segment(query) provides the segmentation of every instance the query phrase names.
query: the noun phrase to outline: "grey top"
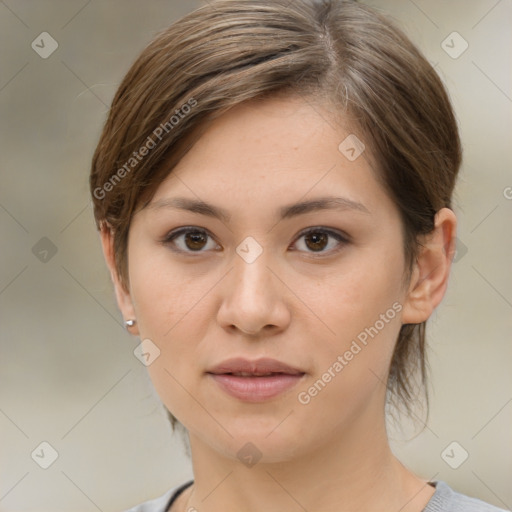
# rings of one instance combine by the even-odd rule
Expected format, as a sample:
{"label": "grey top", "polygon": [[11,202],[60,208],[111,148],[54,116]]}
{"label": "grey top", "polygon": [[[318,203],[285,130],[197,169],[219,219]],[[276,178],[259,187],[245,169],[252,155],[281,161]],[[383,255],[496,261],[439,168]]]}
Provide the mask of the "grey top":
{"label": "grey top", "polygon": [[[506,512],[506,510],[493,506],[482,501],[459,493],[453,490],[443,481],[430,482],[435,486],[435,492],[429,501],[423,512]],[[190,481],[185,484],[171,489],[162,496],[154,500],[148,501],[126,511],[127,512],[167,512],[180,493],[188,487],[194,482]]]}

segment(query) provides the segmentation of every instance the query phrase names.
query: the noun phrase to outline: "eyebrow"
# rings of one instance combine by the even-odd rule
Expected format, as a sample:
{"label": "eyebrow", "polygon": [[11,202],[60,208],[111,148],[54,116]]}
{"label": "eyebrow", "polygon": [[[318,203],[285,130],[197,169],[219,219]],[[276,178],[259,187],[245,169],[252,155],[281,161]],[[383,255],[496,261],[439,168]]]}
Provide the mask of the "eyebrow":
{"label": "eyebrow", "polygon": [[[299,202],[281,207],[278,211],[281,220],[288,219],[300,215],[323,210],[354,211],[370,214],[370,212],[362,203],[341,197],[321,197],[312,200]],[[226,223],[230,221],[231,215],[227,210],[221,207],[213,205],[203,201],[184,197],[175,197],[156,201],[148,205],[148,209],[156,209],[169,208],[185,210],[218,219]]]}

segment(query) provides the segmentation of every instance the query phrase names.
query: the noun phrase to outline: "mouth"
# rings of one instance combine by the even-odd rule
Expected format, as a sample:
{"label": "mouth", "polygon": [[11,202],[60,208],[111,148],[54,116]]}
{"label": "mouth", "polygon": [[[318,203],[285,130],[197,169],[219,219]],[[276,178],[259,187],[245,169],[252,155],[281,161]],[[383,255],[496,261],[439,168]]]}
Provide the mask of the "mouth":
{"label": "mouth", "polygon": [[239,358],[226,361],[206,372],[209,377],[218,385],[221,390],[230,396],[246,402],[264,402],[281,394],[295,386],[304,377],[305,372],[274,359],[261,359],[254,361]]}
{"label": "mouth", "polygon": [[232,375],[240,377],[267,377],[277,375],[298,375],[300,372],[295,373],[281,372],[264,372],[266,373],[258,372],[221,372],[223,373],[210,372],[213,374],[228,375]]}

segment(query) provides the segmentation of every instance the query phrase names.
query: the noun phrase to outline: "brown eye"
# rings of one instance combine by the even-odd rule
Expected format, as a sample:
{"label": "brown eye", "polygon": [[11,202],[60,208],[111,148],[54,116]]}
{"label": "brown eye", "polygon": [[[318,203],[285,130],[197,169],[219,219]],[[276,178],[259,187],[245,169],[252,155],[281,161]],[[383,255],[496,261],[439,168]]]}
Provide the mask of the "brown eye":
{"label": "brown eye", "polygon": [[201,232],[190,232],[185,234],[185,243],[188,248],[192,250],[199,250],[205,246],[207,240],[207,236]]}
{"label": "brown eye", "polygon": [[315,255],[316,252],[320,256],[335,252],[340,249],[345,245],[349,243],[349,237],[329,229],[317,227],[318,228],[312,228],[301,234],[294,245],[303,246],[298,248],[301,251]]}
{"label": "brown eye", "polygon": [[320,251],[324,249],[327,245],[329,236],[327,234],[318,232],[310,232],[305,237],[307,247],[314,251]]}
{"label": "brown eye", "polygon": [[173,232],[169,233],[163,241],[164,244],[168,246],[173,250],[177,252],[190,253],[200,253],[219,247],[215,243],[210,235],[204,230],[196,228],[181,228]]}

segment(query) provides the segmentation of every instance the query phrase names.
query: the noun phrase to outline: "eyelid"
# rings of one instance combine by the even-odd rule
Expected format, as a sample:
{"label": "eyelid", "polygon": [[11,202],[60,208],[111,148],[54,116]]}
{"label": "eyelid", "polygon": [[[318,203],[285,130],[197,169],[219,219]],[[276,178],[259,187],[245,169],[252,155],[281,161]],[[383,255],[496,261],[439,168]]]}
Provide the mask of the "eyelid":
{"label": "eyelid", "polygon": [[346,242],[346,243],[351,242],[351,237],[346,233],[340,230],[322,226],[315,226],[306,228],[299,233],[296,238],[297,239],[312,232],[316,232],[318,231],[324,232]]}
{"label": "eyelid", "polygon": [[182,226],[171,231],[164,235],[161,242],[166,242],[170,241],[174,238],[182,234],[190,232],[202,232],[214,239],[213,235],[205,228],[197,226],[189,225],[191,226]]}
{"label": "eyelid", "polygon": [[292,244],[292,246],[296,244],[299,239],[310,233],[321,232],[325,233],[339,241],[337,247],[328,251],[321,251],[317,252],[313,251],[306,251],[305,254],[309,257],[318,258],[327,257],[337,253],[346,245],[352,242],[352,238],[345,232],[335,229],[322,226],[314,226],[302,230],[297,236]]}
{"label": "eyelid", "polygon": [[182,226],[173,230],[169,232],[162,238],[161,243],[169,248],[175,252],[182,254],[193,255],[199,256],[207,251],[184,251],[181,249],[172,246],[174,239],[184,234],[191,232],[199,232],[204,234],[208,237],[212,239],[217,245],[220,245],[212,234],[206,228],[202,228],[198,226],[189,226]]}

